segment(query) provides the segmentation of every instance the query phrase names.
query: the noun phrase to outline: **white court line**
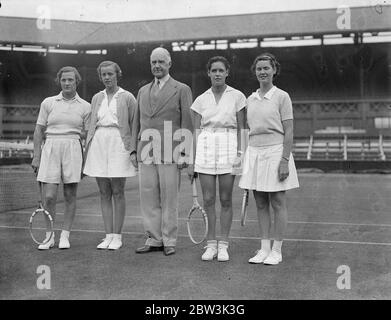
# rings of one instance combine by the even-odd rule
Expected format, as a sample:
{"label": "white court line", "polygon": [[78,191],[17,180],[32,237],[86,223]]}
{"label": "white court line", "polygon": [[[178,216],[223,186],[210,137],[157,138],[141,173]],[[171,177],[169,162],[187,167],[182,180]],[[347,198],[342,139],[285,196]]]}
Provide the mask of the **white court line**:
{"label": "white court line", "polygon": [[[307,224],[324,225],[328,225],[355,226],[359,226],[380,227],[391,227],[391,224],[375,224],[355,223],[333,222],[306,221],[288,221],[289,224]],[[76,213],[76,217],[78,216],[93,217],[102,217],[102,215],[94,214],[90,214]],[[8,212],[8,214],[14,213],[17,214],[32,214],[32,211],[16,211],[14,212]],[[125,219],[142,219],[142,217],[140,216],[125,216]],[[256,220],[246,219],[246,222],[254,223],[254,222],[258,223],[258,220]],[[182,220],[186,222],[187,218],[178,218],[178,220]],[[233,222],[239,222],[242,220],[237,219],[233,219]],[[59,212],[55,214],[58,215],[64,215],[64,213]],[[201,219],[194,219],[197,220],[203,220]],[[1,212],[0,215],[1,217]]]}
{"label": "white court line", "polygon": [[[391,243],[370,242],[352,241],[329,240],[315,239],[288,239],[288,238],[283,241],[300,242],[315,242],[326,243],[347,244],[370,245],[387,246],[391,246]],[[100,233],[104,234],[104,230],[96,230],[92,229],[88,230],[84,229],[72,229],[72,232]],[[229,237],[233,239],[246,240],[260,240],[260,237],[249,237],[233,236]],[[0,225],[0,228],[11,229],[25,229],[25,230],[29,229],[28,227],[8,226],[4,226]],[[122,234],[137,235],[146,235],[142,232],[137,232],[123,231]],[[188,238],[188,235],[178,234],[178,237],[184,237]],[[46,228],[35,228],[39,230],[43,230]],[[62,229],[54,229],[54,231],[59,231]]]}

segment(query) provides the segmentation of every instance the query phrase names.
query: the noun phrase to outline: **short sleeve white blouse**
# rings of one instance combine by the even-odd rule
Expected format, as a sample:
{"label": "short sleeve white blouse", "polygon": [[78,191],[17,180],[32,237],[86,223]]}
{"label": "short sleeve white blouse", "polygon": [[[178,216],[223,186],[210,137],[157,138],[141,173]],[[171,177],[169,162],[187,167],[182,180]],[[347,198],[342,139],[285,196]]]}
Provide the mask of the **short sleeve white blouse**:
{"label": "short sleeve white blouse", "polygon": [[201,129],[206,128],[221,128],[236,129],[237,127],[236,113],[243,109],[246,105],[246,97],[242,92],[229,86],[227,87],[218,103],[216,103],[214,95],[211,88],[196,98],[191,107],[191,110],[201,115]]}

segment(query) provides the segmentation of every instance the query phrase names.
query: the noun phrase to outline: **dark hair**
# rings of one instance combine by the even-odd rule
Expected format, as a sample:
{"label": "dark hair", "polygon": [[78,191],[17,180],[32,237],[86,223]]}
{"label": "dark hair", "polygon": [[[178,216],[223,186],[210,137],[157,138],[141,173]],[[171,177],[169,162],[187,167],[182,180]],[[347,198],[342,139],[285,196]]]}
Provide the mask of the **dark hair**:
{"label": "dark hair", "polygon": [[55,80],[56,84],[60,86],[60,81],[61,77],[64,72],[74,72],[76,83],[77,86],[82,80],[80,74],[76,68],[71,66],[64,66],[66,67],[62,67],[57,73],[56,78]]}
{"label": "dark hair", "polygon": [[280,73],[280,69],[281,70],[280,64],[277,60],[273,54],[269,53],[264,53],[256,57],[251,67],[251,71],[255,74],[255,72],[256,64],[260,61],[269,61],[273,68],[273,69],[277,71],[273,77],[274,80]]}
{"label": "dark hair", "polygon": [[122,71],[117,63],[116,63],[112,61],[102,61],[97,68],[97,70],[98,76],[100,81],[102,81],[101,74],[101,68],[104,67],[112,66],[113,65],[117,76],[117,80],[120,80],[122,77]]}
{"label": "dark hair", "polygon": [[221,62],[226,66],[224,67],[228,70],[230,69],[230,65],[228,61],[225,57],[221,56],[214,56],[209,59],[207,65],[207,71],[210,71],[212,64],[216,62]]}

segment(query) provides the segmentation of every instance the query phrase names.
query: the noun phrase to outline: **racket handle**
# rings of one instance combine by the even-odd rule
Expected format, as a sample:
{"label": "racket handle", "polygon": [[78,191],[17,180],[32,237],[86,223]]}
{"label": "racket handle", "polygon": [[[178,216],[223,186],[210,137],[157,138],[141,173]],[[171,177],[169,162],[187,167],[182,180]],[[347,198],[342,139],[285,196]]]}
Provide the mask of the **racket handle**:
{"label": "racket handle", "polygon": [[39,207],[42,207],[43,201],[43,197],[42,193],[43,189],[42,185],[43,185],[41,181],[38,181],[39,193],[39,198],[38,203]]}
{"label": "racket handle", "polygon": [[192,183],[192,187],[193,197],[197,198],[198,197],[197,190],[196,182],[196,178],[194,178]]}

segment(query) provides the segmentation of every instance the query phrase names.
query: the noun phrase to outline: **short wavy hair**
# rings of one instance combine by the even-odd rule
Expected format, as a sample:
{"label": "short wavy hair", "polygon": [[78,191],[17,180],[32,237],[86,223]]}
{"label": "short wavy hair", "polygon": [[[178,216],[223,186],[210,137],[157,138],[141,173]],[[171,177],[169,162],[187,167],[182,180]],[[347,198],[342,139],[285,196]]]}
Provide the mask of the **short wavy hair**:
{"label": "short wavy hair", "polygon": [[270,53],[264,53],[260,55],[259,55],[255,58],[253,63],[251,67],[251,71],[254,75],[255,73],[256,64],[260,61],[270,61],[270,63],[276,72],[272,79],[274,79],[279,75],[281,70],[280,63],[279,63],[274,55]]}
{"label": "short wavy hair", "polygon": [[97,68],[97,72],[98,74],[99,80],[103,82],[101,76],[101,68],[103,67],[114,66],[114,70],[115,70],[117,76],[117,80],[120,80],[122,77],[122,71],[118,64],[112,61],[102,61]]}
{"label": "short wavy hair", "polygon": [[60,80],[63,73],[68,72],[74,72],[76,83],[77,87],[82,80],[82,79],[79,72],[78,71],[75,67],[69,66],[64,66],[66,67],[62,67],[57,73],[55,81],[58,86],[60,86]]}
{"label": "short wavy hair", "polygon": [[225,57],[221,56],[212,56],[208,61],[206,67],[208,72],[209,71],[210,71],[212,64],[216,62],[222,62],[227,70],[227,71],[230,70],[230,66],[229,62]]}

